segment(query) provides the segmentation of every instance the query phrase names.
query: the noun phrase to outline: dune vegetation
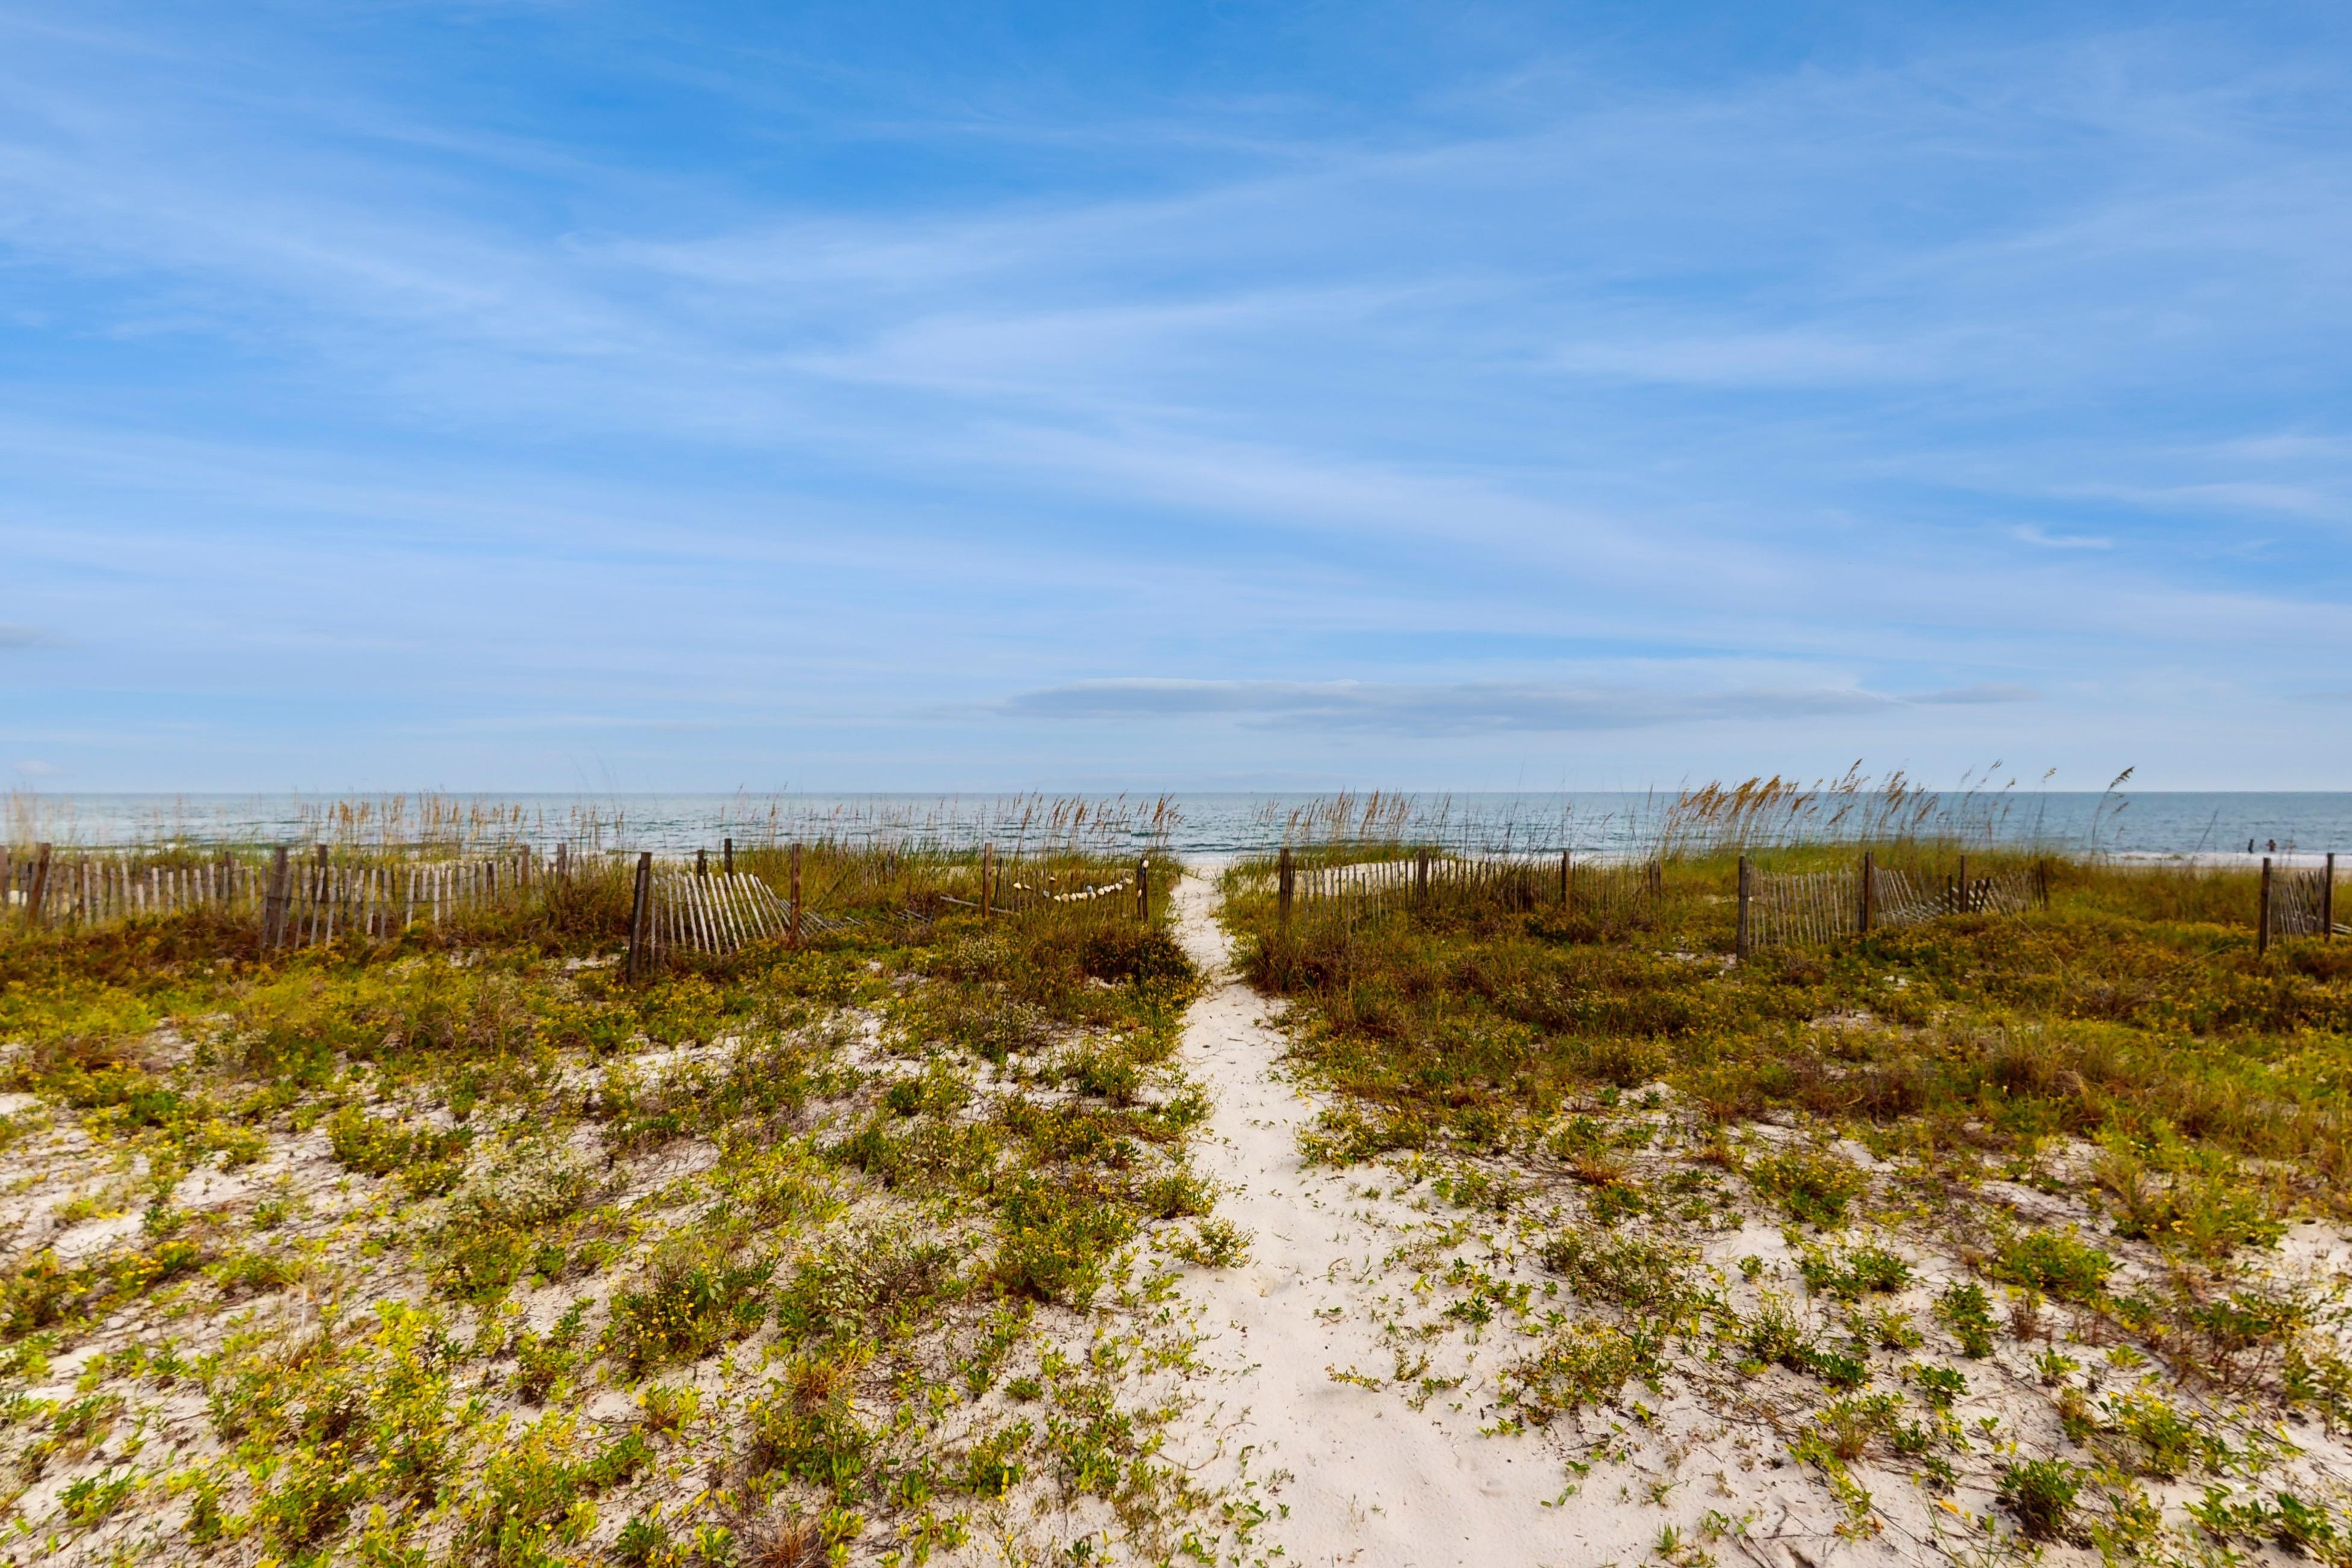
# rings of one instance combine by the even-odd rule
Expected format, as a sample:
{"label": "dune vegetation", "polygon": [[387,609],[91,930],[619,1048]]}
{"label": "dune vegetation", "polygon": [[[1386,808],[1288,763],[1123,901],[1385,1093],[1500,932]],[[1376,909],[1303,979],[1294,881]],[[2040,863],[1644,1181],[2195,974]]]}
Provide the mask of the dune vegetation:
{"label": "dune vegetation", "polygon": [[[2039,878],[2047,907],[1950,916],[1734,961],[1740,848],[1758,877],[1849,866],[1864,848],[1923,882],[1948,874],[1964,844],[1874,821],[1838,841],[1748,830],[1772,814],[1722,791],[1681,813],[1678,836],[1649,864],[1580,868],[1569,888],[1540,857],[1484,880],[1396,878],[1380,898],[1307,899],[1319,869],[1415,861],[1430,850],[1401,837],[1336,837],[1290,852],[1301,894],[1286,913],[1270,857],[1228,869],[1224,911],[1254,982],[1287,1001],[1292,1065],[1327,1100],[1305,1139],[1309,1156],[1423,1212],[1389,1258],[1383,1328],[1396,1363],[1359,1373],[1406,1399],[1473,1405],[1493,1430],[1553,1429],[1582,1482],[1659,1505],[1658,1558],[1688,1563],[1755,1549],[1774,1524],[1755,1478],[1791,1461],[1836,1511],[1836,1532],[1908,1560],[2071,1552],[2118,1561],[2231,1563],[2271,1552],[2352,1561],[2343,1226],[2352,1219],[2352,941],[2290,940],[2256,952],[2257,872],[1975,851],[1978,871]],[[1675,1493],[1721,1499],[1687,1524],[1669,1506]]]}
{"label": "dune vegetation", "polygon": [[[1792,792],[1769,782],[1670,802],[1643,855],[1604,860],[1432,839],[1394,800],[1339,799],[1266,827],[1285,847],[1189,884],[1161,852],[1139,899],[1132,852],[1066,810],[1014,858],[863,825],[800,847],[752,834],[707,864],[806,898],[805,929],[625,956],[636,896],[633,858],[580,852],[489,899],[273,945],[251,904],[37,924],[12,907],[0,954],[0,1558],[23,1563],[734,1565],[948,1562],[1270,1563],[1294,1537],[1331,1553],[1461,1539],[1454,1519],[1297,1521],[1281,1499],[1298,1465],[1374,1456],[1452,1478],[1414,1506],[1454,1512],[1532,1481],[1517,1537],[1664,1562],[2352,1562],[2352,1359],[2344,1337],[2352,1204],[2352,942],[2308,933],[2258,942],[2256,872],[2002,848],[1982,812],[1958,824],[1895,790]],[[1815,938],[1741,921],[1740,887],[1846,889],[1864,850],[1896,886],[1960,894]],[[471,811],[418,847],[359,810],[329,826],[351,864],[475,851],[541,826]],[[1267,1457],[1250,1400],[1279,1384],[1293,1447]],[[1310,1460],[1298,1419],[1366,1433]],[[1292,1493],[1354,1506],[1345,1473]]]}
{"label": "dune vegetation", "polygon": [[[1209,1498],[1157,1455],[1192,1340],[1167,1301],[1175,1274],[1234,1254],[1187,1152],[1203,1103],[1171,1058],[1195,974],[1166,931],[1166,892],[1003,908],[1020,876],[1073,886],[1116,880],[1135,865],[1073,842],[1016,867],[982,919],[975,854],[836,840],[807,847],[800,870],[826,929],[710,960],[679,954],[632,986],[619,963],[633,896],[625,865],[586,861],[520,899],[391,935],[266,952],[256,921],[209,910],[0,937],[0,1178],[15,1244],[0,1274],[0,1556],[19,1562],[813,1563],[848,1558],[912,1563],[954,1549],[1020,1562],[1088,1555],[1097,1542],[1159,1560],[1221,1531]],[[785,851],[745,848],[743,869],[782,879]]]}

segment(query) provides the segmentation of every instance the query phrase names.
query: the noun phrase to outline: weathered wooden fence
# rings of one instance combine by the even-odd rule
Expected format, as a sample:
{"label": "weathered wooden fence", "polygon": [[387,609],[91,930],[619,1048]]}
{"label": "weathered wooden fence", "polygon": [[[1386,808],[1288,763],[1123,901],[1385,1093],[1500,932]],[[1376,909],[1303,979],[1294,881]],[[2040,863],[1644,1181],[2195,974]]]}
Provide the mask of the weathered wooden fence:
{"label": "weathered wooden fence", "polygon": [[2316,936],[2330,940],[2338,929],[2335,916],[2336,855],[2329,853],[2321,868],[2275,867],[2267,856],[2262,862],[2257,947],[2264,952],[2274,937]]}
{"label": "weathered wooden fence", "polygon": [[1375,917],[1393,909],[1459,900],[1530,912],[1547,907],[1620,918],[1654,910],[1664,895],[1664,868],[1657,862],[1579,861],[1570,854],[1477,856],[1423,850],[1401,858],[1301,867],[1290,848],[1280,851],[1270,875],[1280,918],[1286,922],[1297,910],[1352,922]]}
{"label": "weathered wooden fence", "polygon": [[716,866],[707,852],[677,862],[555,846],[551,853],[522,847],[455,859],[397,850],[358,851],[322,845],[299,857],[281,847],[262,858],[250,852],[197,857],[185,851],[58,851],[50,845],[0,848],[0,900],[21,929],[86,928],[203,910],[258,925],[265,949],[323,944],[343,936],[394,937],[415,926],[437,927],[471,912],[520,907],[551,886],[582,877],[636,874],[628,935],[631,973],[675,952],[725,956],[762,940],[795,946],[818,937],[877,934],[898,941],[919,932],[951,906],[976,908],[983,916],[1019,917],[1028,912],[1089,908],[1110,919],[1149,916],[1150,860],[1116,878],[1065,856],[997,857],[992,845],[961,884],[975,900],[932,889],[916,908],[871,908],[853,888],[832,889],[846,907],[822,910],[803,900],[801,849],[790,849],[782,889],[737,866],[731,840]]}
{"label": "weathered wooden fence", "polygon": [[331,942],[339,933],[390,937],[415,923],[437,927],[463,911],[512,904],[540,879],[575,862],[564,846],[551,859],[527,849],[509,849],[484,856],[430,859],[398,854],[356,854],[323,845],[299,858],[280,847],[265,861],[247,855],[160,855],[153,852],[70,851],[60,854],[52,845],[0,847],[0,885],[7,910],[26,928],[87,928],[200,910],[261,921],[266,947]]}
{"label": "weathered wooden fence", "polygon": [[1012,918],[1076,906],[1099,909],[1109,918],[1149,919],[1150,865],[1147,857],[1124,876],[1106,879],[1099,868],[1073,868],[1064,859],[1001,858],[987,845],[961,888],[977,896],[968,899],[935,888],[917,908],[819,910],[804,900],[801,847],[789,847],[782,892],[759,877],[735,868],[731,843],[716,868],[703,852],[691,863],[659,864],[648,854],[640,856],[637,891],[631,926],[631,972],[676,953],[726,957],[763,940],[795,947],[816,936],[880,936],[898,941],[921,933],[949,907],[974,910],[984,918]]}
{"label": "weathered wooden fence", "polygon": [[1993,872],[1970,872],[1967,856],[1958,857],[1954,871],[1931,877],[1877,866],[1874,853],[1864,852],[1853,865],[1800,872],[1769,873],[1757,870],[1744,855],[1738,862],[1737,953],[1741,957],[1761,948],[1820,946],[1874,930],[1915,925],[1955,914],[1974,913],[2014,916],[2048,904],[2047,862]]}

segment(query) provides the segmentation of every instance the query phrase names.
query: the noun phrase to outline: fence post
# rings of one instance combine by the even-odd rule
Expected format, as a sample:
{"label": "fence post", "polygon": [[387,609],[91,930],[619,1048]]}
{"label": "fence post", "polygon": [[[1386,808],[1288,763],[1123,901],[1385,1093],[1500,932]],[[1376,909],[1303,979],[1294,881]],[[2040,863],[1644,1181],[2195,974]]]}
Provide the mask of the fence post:
{"label": "fence post", "polygon": [[1572,851],[1564,847],[1560,853],[1559,870],[1559,903],[1563,911],[1569,909],[1571,900],[1572,867]]}
{"label": "fence post", "polygon": [[1294,891],[1295,871],[1292,850],[1286,846],[1279,852],[1277,866],[1278,923],[1286,930],[1291,917]]}
{"label": "fence post", "polygon": [[2321,903],[2323,941],[2332,941],[2334,930],[2334,900],[2336,875],[2336,854],[2330,851],[2326,857]]}
{"label": "fence post", "polygon": [[652,858],[649,850],[640,854],[635,876],[625,979],[631,984],[637,982],[643,973],[645,952],[650,916]]}
{"label": "fence post", "polygon": [[707,848],[698,847],[697,852],[696,873],[698,878],[708,876],[709,872]]}
{"label": "fence post", "polygon": [[51,874],[53,846],[43,841],[36,845],[36,856],[27,899],[27,925],[37,930],[46,924],[46,899]]}
{"label": "fence post", "polygon": [[1958,910],[1963,913],[1972,912],[1972,900],[1968,873],[1968,858],[1962,853],[1958,859]]}
{"label": "fence post", "polygon": [[1430,884],[1431,856],[1428,847],[1423,847],[1416,851],[1415,878],[1415,892],[1417,900],[1425,903],[1429,895]]}
{"label": "fence post", "polygon": [[275,847],[268,886],[265,896],[263,912],[263,948],[272,951],[284,943],[288,923],[291,875],[289,847],[281,844]]}
{"label": "fence post", "polygon": [[332,941],[336,900],[330,847],[321,843],[315,847],[314,858],[313,939],[320,942]]}
{"label": "fence post", "polygon": [[2266,856],[2262,859],[2260,887],[2257,942],[2257,955],[2266,953],[2270,940],[2272,925],[2273,876],[2272,859]]}
{"label": "fence post", "polygon": [[1875,900],[1874,853],[1866,849],[1863,854],[1860,872],[1859,933],[1867,936],[1874,924]]}
{"label": "fence post", "polygon": [[801,948],[803,942],[803,898],[802,886],[803,846],[797,842],[791,846],[789,858],[790,926],[790,946],[795,950]]}
{"label": "fence post", "polygon": [[1150,920],[1150,883],[1148,857],[1139,858],[1137,868],[1137,916],[1139,922],[1148,924]]}
{"label": "fence post", "polygon": [[1737,917],[1735,955],[1738,962],[1744,963],[1748,956],[1751,940],[1750,914],[1751,868],[1748,858],[1743,855],[1738,858],[1737,874]]}
{"label": "fence post", "polygon": [[993,846],[992,841],[983,843],[980,865],[980,901],[981,915],[984,921],[992,915],[994,868]]}
{"label": "fence post", "polygon": [[723,870],[725,875],[731,878],[735,872],[733,842],[731,837],[723,838]]}
{"label": "fence post", "polygon": [[568,841],[561,841],[557,844],[554,860],[556,876],[559,880],[568,880],[569,873]]}

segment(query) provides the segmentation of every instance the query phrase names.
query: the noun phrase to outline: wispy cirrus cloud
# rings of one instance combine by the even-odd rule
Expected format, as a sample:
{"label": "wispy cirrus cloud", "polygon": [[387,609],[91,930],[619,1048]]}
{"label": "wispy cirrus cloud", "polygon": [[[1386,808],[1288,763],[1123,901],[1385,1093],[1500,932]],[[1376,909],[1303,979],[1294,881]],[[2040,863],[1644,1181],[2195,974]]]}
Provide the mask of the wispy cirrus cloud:
{"label": "wispy cirrus cloud", "polygon": [[2045,550],[2105,551],[2114,548],[2114,540],[2108,536],[2060,533],[2054,533],[2032,524],[2019,524],[2009,529],[2011,536],[2021,542]]}
{"label": "wispy cirrus cloud", "polygon": [[[376,7],[366,36],[282,6],[200,24],[163,7],[101,30],[68,0],[22,0],[0,26],[0,390],[40,421],[0,423],[0,519],[18,618],[105,632],[85,687],[49,679],[71,659],[6,659],[0,710],[111,716],[143,700],[313,742],[272,704],[288,679],[412,703],[447,733],[599,739],[677,721],[677,690],[709,725],[670,754],[724,783],[831,766],[839,783],[886,783],[911,757],[1032,779],[1087,752],[1068,720],[1160,713],[1223,721],[1199,767],[1234,734],[1311,731],[1391,761],[1474,753],[1423,738],[1629,736],[1621,776],[1698,769],[1739,720],[1774,720],[1769,737],[1895,736],[1916,764],[2004,726],[2054,751],[2153,731],[2208,757],[2180,680],[2122,686],[2145,669],[2193,668],[2250,712],[2284,668],[2352,646],[2345,603],[2343,438],[2313,423],[2345,399],[2352,224],[2338,50],[2264,43],[2227,16],[1891,28],[1868,55],[1769,50],[1695,79],[1674,28],[1605,41],[1521,1],[1499,53],[1410,10],[1350,19],[1345,47],[1370,72],[1265,79],[1255,21],[1202,58],[1060,56],[1051,23],[1005,57],[947,6],[919,29],[970,44],[912,56],[881,35],[675,7],[650,29],[619,8],[509,7],[479,31]],[[442,775],[408,718],[374,727],[378,773]],[[1496,632],[1573,645],[1583,679],[1490,646]],[[2283,537],[2258,554],[2214,543],[2254,517]],[[1658,679],[1616,677],[1650,658],[1726,662]],[[810,739],[815,711],[856,716],[856,743]],[[1192,682],[1101,682],[1131,668],[1189,670]]]}
{"label": "wispy cirrus cloud", "polygon": [[1934,344],[1801,331],[1756,332],[1734,331],[1719,336],[1571,343],[1556,352],[1549,363],[1561,370],[1604,377],[1719,387],[1820,386],[1925,380],[1948,374],[1948,351]]}
{"label": "wispy cirrus cloud", "polygon": [[1771,686],[1683,690],[1621,684],[1579,684],[1531,681],[1403,682],[1147,679],[1085,681],[1022,693],[1001,704],[1000,711],[1019,718],[1088,721],[1223,716],[1252,726],[1375,731],[1416,735],[1622,730],[1685,723],[1839,716],[1862,717],[1916,703],[2030,702],[2039,694],[2021,686],[1990,685],[1899,695],[1843,686]]}

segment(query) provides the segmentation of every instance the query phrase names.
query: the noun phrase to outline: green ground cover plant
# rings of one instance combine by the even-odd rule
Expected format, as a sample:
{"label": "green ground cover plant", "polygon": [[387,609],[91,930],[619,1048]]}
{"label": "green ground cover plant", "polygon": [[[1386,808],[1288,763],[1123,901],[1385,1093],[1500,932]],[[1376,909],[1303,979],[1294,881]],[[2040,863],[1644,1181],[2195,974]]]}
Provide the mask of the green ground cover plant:
{"label": "green ground cover plant", "polygon": [[[1180,1268],[1232,1265],[1246,1249],[1189,1163],[1204,1103],[1171,1058],[1196,974],[1168,931],[1170,864],[1145,920],[1130,897],[980,914],[971,854],[828,843],[802,856],[812,904],[863,921],[622,982],[625,897],[606,876],[441,926],[276,953],[209,911],[86,930],[0,932],[0,1087],[18,1097],[0,1142],[15,1199],[57,1215],[61,1243],[15,1256],[0,1281],[0,1552],[25,1563],[168,1555],[232,1563],[484,1563],[919,1561],[982,1537],[1033,1556],[1074,1535],[1154,1562],[1185,1538],[1231,1541],[1204,1494],[1157,1452],[1177,1402],[1136,1394],[1120,1358],[1181,1366],[1190,1337],[1166,1302]],[[1075,848],[1018,861],[1024,878],[1108,882],[1134,864]],[[782,878],[782,848],[750,847],[738,867]]]}
{"label": "green ground cover plant", "polygon": [[[2068,1542],[2121,1560],[2193,1562],[2211,1536],[2189,1511],[2200,1477],[2257,1476],[2296,1495],[2313,1541],[2343,1535],[2344,1283],[2311,1249],[2352,1223],[2352,942],[2295,938],[2256,952],[2252,872],[2031,855],[1911,832],[1826,844],[1759,829],[1744,847],[1761,872],[1850,868],[1862,850],[1931,886],[1968,853],[1972,872],[2048,890],[2021,913],[1963,913],[1735,960],[1739,833],[1764,819],[1751,804],[1699,803],[1647,861],[1583,868],[1563,899],[1556,858],[1349,900],[1297,898],[1285,916],[1272,859],[1240,861],[1224,874],[1224,914],[1251,981],[1285,1004],[1293,1064],[1324,1099],[1302,1152],[1328,1168],[1387,1173],[1431,1215],[1424,1239],[1397,1252],[1426,1301],[1384,1320],[1402,1366],[1455,1338],[1470,1381],[1497,1331],[1515,1342],[1488,1386],[1504,1425],[1583,1421],[1582,1433],[1651,1427],[1662,1454],[1689,1449],[1655,1407],[1679,1398],[1807,1468],[1852,1534],[1948,1530],[1981,1516],[1996,1550],[2024,1555]],[[1301,868],[1447,858],[1443,846],[1302,835],[1289,857]],[[1537,1285],[1523,1307],[1474,1311],[1447,1258],[1475,1258],[1483,1279]]]}

